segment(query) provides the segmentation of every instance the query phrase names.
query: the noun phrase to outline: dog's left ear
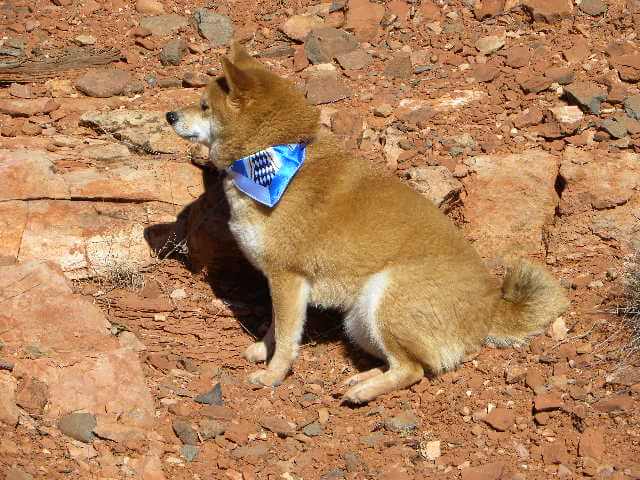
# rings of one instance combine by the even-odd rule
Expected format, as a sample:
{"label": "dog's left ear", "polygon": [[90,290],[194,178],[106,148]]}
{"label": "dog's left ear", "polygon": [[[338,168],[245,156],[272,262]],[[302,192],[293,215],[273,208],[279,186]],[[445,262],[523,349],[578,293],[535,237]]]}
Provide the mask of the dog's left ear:
{"label": "dog's left ear", "polygon": [[250,74],[230,61],[227,57],[222,57],[222,65],[225,77],[229,90],[230,99],[235,102],[241,100],[254,85],[254,81]]}
{"label": "dog's left ear", "polygon": [[247,68],[260,68],[263,66],[260,62],[250,55],[246,49],[236,40],[231,47],[231,58],[233,62],[236,66]]}

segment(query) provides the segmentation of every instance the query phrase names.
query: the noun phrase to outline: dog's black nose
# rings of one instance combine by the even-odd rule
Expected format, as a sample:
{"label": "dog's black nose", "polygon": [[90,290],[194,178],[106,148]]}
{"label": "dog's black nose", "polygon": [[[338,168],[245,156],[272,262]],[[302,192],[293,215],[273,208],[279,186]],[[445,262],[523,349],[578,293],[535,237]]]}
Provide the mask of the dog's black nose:
{"label": "dog's black nose", "polygon": [[172,111],[166,113],[166,119],[169,124],[173,125],[178,119],[178,115],[176,112]]}

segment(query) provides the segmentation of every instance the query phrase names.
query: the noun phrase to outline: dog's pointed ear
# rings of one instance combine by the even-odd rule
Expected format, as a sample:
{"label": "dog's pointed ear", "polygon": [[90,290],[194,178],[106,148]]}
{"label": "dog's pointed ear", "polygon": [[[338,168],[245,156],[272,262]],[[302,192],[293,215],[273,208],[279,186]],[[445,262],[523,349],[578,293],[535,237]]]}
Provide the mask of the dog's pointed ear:
{"label": "dog's pointed ear", "polygon": [[258,68],[262,67],[262,64],[248,53],[248,51],[236,40],[231,47],[231,58],[234,64],[238,66],[245,67],[251,67]]}
{"label": "dog's pointed ear", "polygon": [[247,72],[233,63],[228,58],[224,57],[222,59],[222,65],[225,78],[229,89],[229,93],[232,99],[239,99],[243,97],[245,93],[249,91],[254,86],[254,80]]}

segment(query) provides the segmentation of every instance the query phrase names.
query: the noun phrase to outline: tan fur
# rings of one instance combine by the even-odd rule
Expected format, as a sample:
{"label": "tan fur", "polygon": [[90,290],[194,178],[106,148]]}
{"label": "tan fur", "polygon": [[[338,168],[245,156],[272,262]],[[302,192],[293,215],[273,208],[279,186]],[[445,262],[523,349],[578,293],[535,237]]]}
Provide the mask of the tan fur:
{"label": "tan fur", "polygon": [[344,399],[358,404],[419,381],[426,369],[436,373],[456,367],[465,355],[475,352],[486,340],[505,346],[537,332],[567,308],[567,301],[559,284],[541,268],[521,261],[507,275],[501,289],[491,278],[478,255],[451,222],[435,206],[395,178],[383,178],[372,173],[363,161],[341,152],[331,136],[319,134],[318,112],[290,82],[271,73],[235,44],[231,60],[223,59],[224,76],[212,82],[203,98],[208,109],[193,107],[177,113],[183,123],[213,121],[217,131],[206,143],[211,146],[210,163],[223,170],[235,160],[272,145],[308,141],[306,161],[289,186],[281,201],[272,210],[256,203],[225,180],[225,191],[231,210],[230,228],[248,259],[266,275],[270,285],[273,307],[273,323],[266,338],[250,347],[245,355],[250,361],[265,361],[272,350],[273,354],[266,369],[253,372],[249,381],[270,387],[283,381],[296,357],[304,323],[307,304],[343,309],[347,334],[365,350],[386,360],[387,371],[373,370],[352,378]]}

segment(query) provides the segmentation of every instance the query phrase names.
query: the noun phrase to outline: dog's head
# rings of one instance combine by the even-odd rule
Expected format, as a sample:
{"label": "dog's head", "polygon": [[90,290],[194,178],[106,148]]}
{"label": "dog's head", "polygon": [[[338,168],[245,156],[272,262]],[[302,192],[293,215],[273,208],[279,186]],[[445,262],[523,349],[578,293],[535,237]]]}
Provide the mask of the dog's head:
{"label": "dog's head", "polygon": [[308,104],[304,96],[293,83],[270,72],[258,61],[249,55],[245,49],[236,43],[232,49],[231,58],[223,57],[222,64],[224,75],[211,81],[203,94],[199,103],[179,110],[167,112],[166,118],[177,134],[186,139],[210,147],[209,161],[217,168],[223,169],[239,158],[246,156],[273,145],[289,143],[308,142],[316,135],[319,125],[319,114],[316,108]]}

